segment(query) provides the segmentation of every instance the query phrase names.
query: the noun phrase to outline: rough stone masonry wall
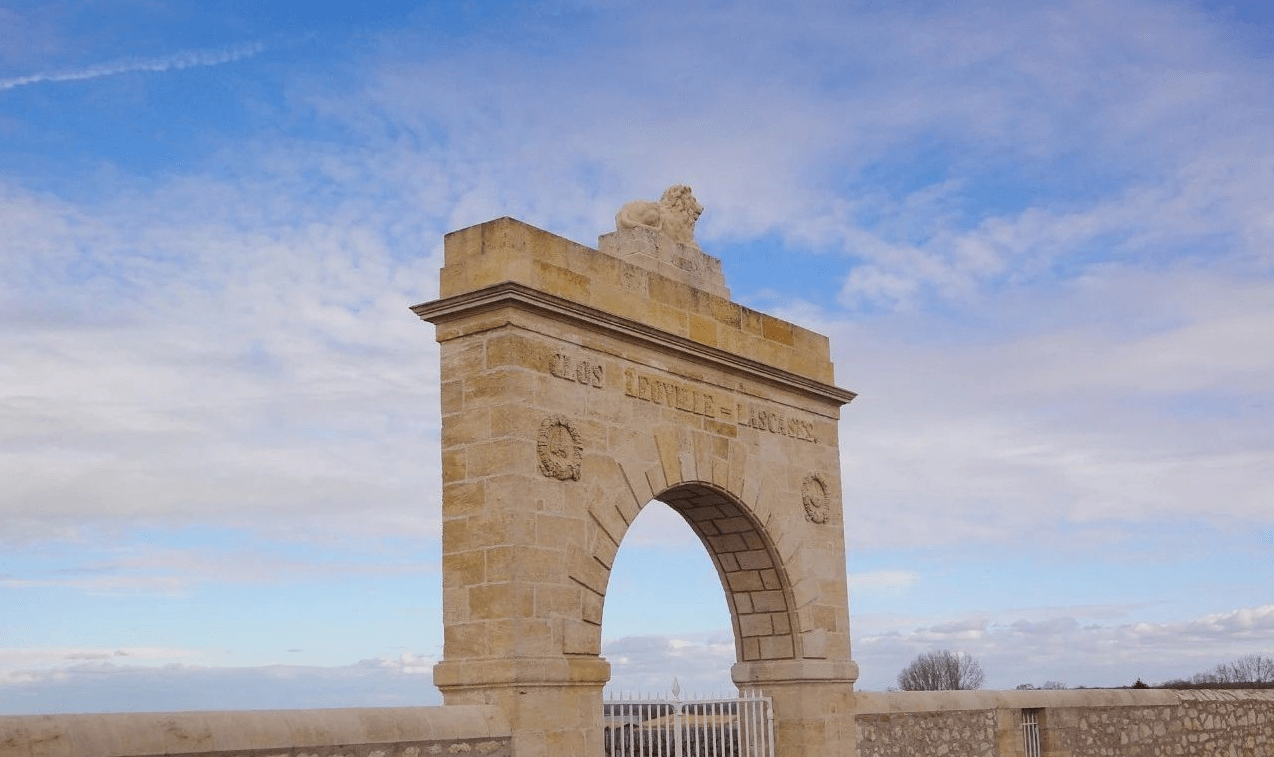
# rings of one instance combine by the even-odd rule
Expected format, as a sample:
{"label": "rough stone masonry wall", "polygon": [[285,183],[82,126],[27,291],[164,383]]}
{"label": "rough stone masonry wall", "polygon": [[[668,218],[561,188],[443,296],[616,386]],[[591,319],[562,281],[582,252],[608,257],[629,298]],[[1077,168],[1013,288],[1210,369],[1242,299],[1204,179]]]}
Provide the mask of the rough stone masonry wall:
{"label": "rough stone masonry wall", "polygon": [[1038,710],[1042,757],[1192,757],[1196,755],[1235,757],[1274,757],[1274,691],[1069,690],[1065,691],[983,692],[898,692],[857,694],[858,757],[891,757],[897,755],[934,755],[940,757],[1012,757],[1025,754],[1020,722],[1022,709]]}
{"label": "rough stone masonry wall", "polygon": [[511,734],[506,718],[496,708],[480,706],[450,706],[442,707],[220,712],[131,713],[16,716],[0,716],[0,757],[142,757],[161,754],[179,757],[512,757]]}
{"label": "rough stone masonry wall", "polygon": [[1255,757],[1274,755],[1274,692],[1264,691],[1177,691],[1180,702],[1176,707],[1139,707],[1062,709],[1048,715],[1048,726],[1045,744],[1048,753],[1121,757],[1171,757],[1177,755],[1216,755]]}
{"label": "rough stone masonry wall", "polygon": [[895,713],[859,715],[857,719],[858,733],[858,757],[910,757],[914,755],[941,755],[945,757],[978,757],[995,754],[996,716],[993,710],[975,711]]}

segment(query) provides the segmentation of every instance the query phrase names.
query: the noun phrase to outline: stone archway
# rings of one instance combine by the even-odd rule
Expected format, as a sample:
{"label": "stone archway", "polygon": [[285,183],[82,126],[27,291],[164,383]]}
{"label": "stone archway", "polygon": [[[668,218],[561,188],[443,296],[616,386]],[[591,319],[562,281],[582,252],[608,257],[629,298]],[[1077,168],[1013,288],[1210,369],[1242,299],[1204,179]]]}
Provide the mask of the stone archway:
{"label": "stone archway", "polygon": [[733,628],[737,660],[794,659],[802,656],[802,638],[799,633],[799,621],[784,563],[762,525],[754,521],[747,510],[728,492],[701,483],[676,485],[656,497],[683,517],[704,545],[721,580]]}
{"label": "stone archway", "polygon": [[854,736],[846,574],[837,437],[838,410],[854,395],[833,385],[827,338],[730,301],[717,260],[644,227],[603,236],[596,251],[505,217],[447,235],[440,299],[412,309],[436,326],[442,361],[444,658],[434,672],[447,704],[497,703],[509,714],[518,755],[601,754],[601,689],[609,678],[609,665],[600,655],[603,612],[611,567],[629,526],[645,504],[658,498],[682,514],[704,543],[723,581],[736,638],[735,682],[774,696],[778,748],[783,755],[852,754]]}

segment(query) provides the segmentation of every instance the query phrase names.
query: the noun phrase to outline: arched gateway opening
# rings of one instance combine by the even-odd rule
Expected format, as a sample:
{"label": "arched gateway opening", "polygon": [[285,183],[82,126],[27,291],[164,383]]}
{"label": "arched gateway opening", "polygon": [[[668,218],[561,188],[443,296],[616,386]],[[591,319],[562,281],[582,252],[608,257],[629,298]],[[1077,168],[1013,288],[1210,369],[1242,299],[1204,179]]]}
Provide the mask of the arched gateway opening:
{"label": "arched gateway opening", "polygon": [[646,503],[658,499],[681,514],[704,543],[725,589],[735,637],[734,682],[772,696],[780,755],[853,754],[852,684],[858,671],[851,661],[837,434],[838,411],[854,395],[833,385],[827,338],[731,302],[717,260],[652,228],[638,227],[604,235],[596,251],[505,217],[447,235],[440,299],[413,309],[436,326],[441,347],[444,657],[433,677],[448,704],[497,704],[509,715],[517,755],[601,755],[601,694],[610,666],[600,655],[603,612],[611,568],[628,528]]}
{"label": "arched gateway opening", "polygon": [[792,595],[783,562],[763,528],[730,493],[702,483],[679,484],[656,497],[683,517],[705,546],[721,580],[726,597],[735,639],[736,660],[793,659],[800,656],[800,635],[794,633],[799,619],[795,616]]}
{"label": "arched gateway opening", "polygon": [[[609,703],[645,698],[674,698],[687,700],[709,696],[729,697],[735,694],[729,671],[736,659],[735,636],[721,577],[701,539],[681,514],[656,499],[647,504],[628,531],[610,573],[602,629],[602,653],[611,665],[611,679],[606,685],[604,699]],[[614,718],[630,707],[607,706],[608,727],[615,728]]]}

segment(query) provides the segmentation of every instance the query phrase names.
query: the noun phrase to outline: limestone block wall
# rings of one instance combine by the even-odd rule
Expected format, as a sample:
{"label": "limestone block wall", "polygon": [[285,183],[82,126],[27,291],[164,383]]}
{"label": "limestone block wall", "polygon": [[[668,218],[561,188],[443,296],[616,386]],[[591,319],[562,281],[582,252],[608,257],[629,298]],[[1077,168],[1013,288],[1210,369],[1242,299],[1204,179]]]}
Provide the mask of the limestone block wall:
{"label": "limestone block wall", "polygon": [[888,757],[896,755],[939,755],[945,757],[1013,757],[1025,754],[1022,726],[1022,710],[1033,710],[1039,724],[1041,757],[1189,757],[1193,755],[1225,755],[1229,757],[1266,757],[1274,754],[1274,691],[1069,690],[1065,691],[859,693],[855,698],[859,757]]}
{"label": "limestone block wall", "polygon": [[511,734],[507,718],[497,708],[485,706],[449,706],[445,707],[212,712],[130,713],[20,716],[0,716],[0,757],[146,757],[152,755],[218,757],[513,757]]}
{"label": "limestone block wall", "polygon": [[996,754],[996,715],[994,710],[971,710],[969,711],[889,713],[862,715],[857,716],[859,757],[910,757],[914,755],[942,755],[946,757],[982,757]]}

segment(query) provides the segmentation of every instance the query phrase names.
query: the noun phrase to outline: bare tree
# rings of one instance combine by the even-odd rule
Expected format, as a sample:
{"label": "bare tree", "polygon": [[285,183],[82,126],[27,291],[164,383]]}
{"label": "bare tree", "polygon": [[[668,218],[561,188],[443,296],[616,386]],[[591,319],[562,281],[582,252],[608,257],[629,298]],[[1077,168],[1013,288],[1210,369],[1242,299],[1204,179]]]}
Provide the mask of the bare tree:
{"label": "bare tree", "polygon": [[1265,657],[1253,654],[1238,659],[1228,664],[1233,683],[1274,683],[1274,658]]}
{"label": "bare tree", "polygon": [[1220,664],[1206,672],[1197,674],[1191,678],[1191,683],[1197,684],[1274,683],[1274,658],[1251,654],[1228,663]]}
{"label": "bare tree", "polygon": [[1047,681],[1038,687],[1030,683],[1021,684],[1015,687],[1016,690],[1063,690],[1068,688],[1067,684],[1057,681]]}
{"label": "bare tree", "polygon": [[966,690],[978,689],[982,686],[985,677],[979,663],[967,653],[957,653],[947,650],[940,650],[919,655],[898,674],[898,685],[901,690],[910,691]]}

